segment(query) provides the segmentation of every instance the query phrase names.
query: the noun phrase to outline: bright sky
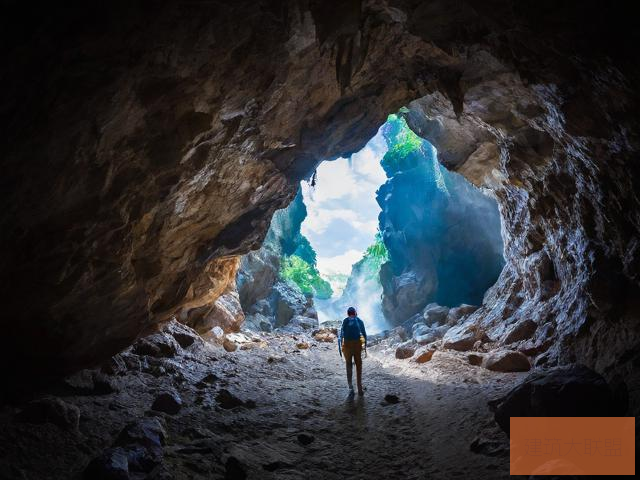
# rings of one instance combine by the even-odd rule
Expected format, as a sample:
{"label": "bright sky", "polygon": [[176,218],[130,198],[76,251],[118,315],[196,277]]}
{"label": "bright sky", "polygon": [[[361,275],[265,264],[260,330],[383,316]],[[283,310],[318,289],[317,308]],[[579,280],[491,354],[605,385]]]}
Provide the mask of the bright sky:
{"label": "bright sky", "polygon": [[387,150],[386,142],[379,131],[362,150],[352,155],[351,160],[343,158],[324,162],[317,169],[317,185],[313,187],[303,181],[301,185],[304,202],[307,208],[307,216],[301,227],[302,232],[309,240],[317,254],[317,265],[320,272],[325,275],[339,273],[350,274],[352,264],[360,260],[366,248],[373,243],[378,227],[378,216],[380,209],[375,199],[376,190],[387,180],[380,161]]}

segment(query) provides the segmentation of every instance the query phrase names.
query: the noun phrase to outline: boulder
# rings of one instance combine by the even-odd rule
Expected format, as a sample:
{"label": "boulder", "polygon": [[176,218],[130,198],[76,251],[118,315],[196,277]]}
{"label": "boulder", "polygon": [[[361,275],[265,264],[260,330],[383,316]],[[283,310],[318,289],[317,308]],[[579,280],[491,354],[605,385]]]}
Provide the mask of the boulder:
{"label": "boulder", "polygon": [[275,327],[281,327],[287,325],[296,316],[305,316],[306,312],[310,308],[309,299],[305,296],[297,285],[281,281],[274,285],[272,293],[270,296],[270,301],[272,305],[275,318]]}
{"label": "boulder", "polygon": [[225,337],[222,344],[223,348],[228,352],[233,352],[237,350],[239,345],[230,339]]}
{"label": "boulder", "polygon": [[412,334],[412,336],[414,339],[419,336],[423,335],[427,333],[432,329],[423,322],[417,322],[419,323],[414,323],[411,328]]}
{"label": "boulder", "polygon": [[54,424],[65,430],[77,431],[79,426],[80,412],[79,408],[76,406],[56,397],[47,397],[29,402],[20,413],[18,417],[22,422],[39,424],[46,423]]}
{"label": "boulder", "polygon": [[155,399],[151,407],[152,410],[166,413],[172,415],[177,414],[181,408],[183,403],[181,397],[175,392],[161,392]]}
{"label": "boulder", "polygon": [[485,342],[489,340],[483,329],[473,323],[469,324],[465,323],[466,324],[456,325],[450,328],[443,337],[443,347],[447,349],[451,349],[459,351],[466,351],[471,350],[477,341]]}
{"label": "boulder", "polygon": [[315,441],[315,437],[312,435],[304,433],[301,433],[297,435],[297,436],[298,441],[304,446],[306,446],[310,444]]}
{"label": "boulder", "polygon": [[150,448],[160,448],[166,444],[167,435],[162,420],[157,417],[145,417],[141,419],[130,423],[125,426],[116,439],[115,445],[124,447],[131,445],[139,445]]}
{"label": "boulder", "polygon": [[297,348],[300,350],[305,350],[310,348],[310,347],[309,343],[305,342],[299,342],[296,344],[296,348]]}
{"label": "boulder", "polygon": [[337,337],[337,330],[333,328],[323,328],[316,330],[311,334],[316,341],[329,343],[336,341]]}
{"label": "boulder", "polygon": [[499,426],[509,435],[510,417],[569,416],[575,417],[586,416],[624,416],[625,399],[615,400],[612,390],[602,376],[585,366],[576,363],[576,365],[557,367],[544,372],[532,373],[522,383],[511,390],[506,396],[489,402],[489,406],[495,412],[495,419]]}
{"label": "boulder", "polygon": [[437,304],[434,303],[427,305],[423,311],[423,315],[424,319],[426,325],[430,326],[438,324],[442,324],[446,323],[447,315],[449,312],[449,308],[445,306],[441,306]]}
{"label": "boulder", "polygon": [[109,466],[109,458],[117,454],[120,459],[118,464],[123,463],[119,454],[122,452],[126,455],[128,470],[132,472],[142,472],[147,473],[162,462],[163,452],[162,448],[166,441],[166,434],[163,425],[158,417],[147,417],[138,421],[128,424],[120,433],[112,449],[107,450],[102,456],[95,460],[94,468],[100,464]]}
{"label": "boulder", "polygon": [[220,389],[216,396],[216,400],[222,409],[232,409],[238,407],[248,406],[251,407],[252,405],[250,400],[246,402],[242,400],[232,393],[225,389]]}
{"label": "boulder", "polygon": [[420,364],[425,363],[431,360],[436,350],[428,347],[419,347],[415,352],[412,358],[412,361]]}
{"label": "boulder", "polygon": [[133,346],[133,352],[139,355],[146,355],[154,357],[174,357],[180,348],[179,345],[173,336],[163,332],[159,332],[139,339]]}
{"label": "boulder", "polygon": [[245,317],[245,321],[244,326],[249,329],[257,331],[272,332],[273,327],[268,317],[262,314],[257,312],[252,314]]}
{"label": "boulder", "polygon": [[225,291],[214,303],[193,309],[189,310],[185,318],[184,314],[180,316],[181,321],[192,328],[197,332],[201,334],[205,333],[217,326],[221,327],[225,332],[234,332],[239,331],[241,326],[245,319],[245,316],[240,303],[238,294],[234,289]]}
{"label": "boulder", "polygon": [[423,333],[414,337],[415,342],[421,345],[425,345],[441,339],[446,333],[450,327],[447,325],[441,325],[434,327],[427,327],[427,330],[420,329]]}
{"label": "boulder", "polygon": [[447,323],[450,325],[454,325],[458,323],[463,317],[472,313],[481,307],[467,304],[462,304],[457,307],[451,308],[448,313],[447,318]]}
{"label": "boulder", "polygon": [[478,366],[482,365],[483,360],[485,356],[479,353],[468,353],[467,358],[469,363],[474,366]]}
{"label": "boulder", "polygon": [[393,394],[386,394],[384,398],[384,400],[386,403],[387,404],[395,404],[399,403],[399,398],[397,395]]}
{"label": "boulder", "polygon": [[102,454],[91,461],[85,470],[83,476],[85,480],[129,480],[130,476],[129,471],[129,465],[127,451],[120,447],[106,449]]}
{"label": "boulder", "polygon": [[103,395],[117,392],[118,388],[112,379],[100,371],[84,369],[64,379],[63,383],[67,391],[73,394],[80,395]]}
{"label": "boulder", "polygon": [[204,342],[195,330],[175,320],[173,320],[164,326],[163,332],[172,336],[181,347],[185,349],[194,346],[202,346]]}
{"label": "boulder", "polygon": [[314,329],[318,327],[318,319],[306,316],[297,315],[292,318],[287,326],[288,327],[293,329],[298,328],[304,330],[310,330]]}
{"label": "boulder", "polygon": [[499,350],[490,353],[484,357],[482,365],[489,370],[500,372],[517,372],[528,371],[532,368],[528,358],[522,353],[518,351],[508,350]]}
{"label": "boulder", "polygon": [[222,342],[225,337],[224,332],[222,328],[218,326],[216,326],[211,330],[211,334],[215,340]]}
{"label": "boulder", "polygon": [[396,349],[395,354],[396,359],[404,359],[411,358],[414,354],[416,350],[416,345],[412,343],[406,343],[401,345]]}
{"label": "boulder", "polygon": [[525,319],[518,322],[512,326],[503,338],[502,343],[506,345],[528,339],[532,337],[536,331],[537,327],[537,323],[534,321],[529,319]]}

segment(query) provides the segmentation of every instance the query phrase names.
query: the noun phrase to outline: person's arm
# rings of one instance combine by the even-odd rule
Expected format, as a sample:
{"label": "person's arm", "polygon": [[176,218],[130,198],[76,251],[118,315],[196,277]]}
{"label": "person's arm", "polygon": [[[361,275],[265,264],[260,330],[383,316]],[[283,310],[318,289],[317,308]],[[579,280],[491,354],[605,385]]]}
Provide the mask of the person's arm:
{"label": "person's arm", "polygon": [[342,357],[342,348],[341,348],[343,340],[344,330],[344,321],[343,319],[342,325],[339,331],[338,342],[338,347],[340,356]]}
{"label": "person's arm", "polygon": [[364,323],[361,319],[358,319],[359,321],[362,334],[364,336],[365,342],[365,347],[367,344],[367,335]]}

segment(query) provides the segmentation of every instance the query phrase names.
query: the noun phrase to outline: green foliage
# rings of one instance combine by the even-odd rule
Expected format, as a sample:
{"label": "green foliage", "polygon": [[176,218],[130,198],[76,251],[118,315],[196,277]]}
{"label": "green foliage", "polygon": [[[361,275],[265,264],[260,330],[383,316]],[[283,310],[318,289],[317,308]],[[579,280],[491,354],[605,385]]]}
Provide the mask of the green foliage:
{"label": "green foliage", "polygon": [[332,296],[333,292],[330,284],[321,277],[316,267],[297,255],[291,255],[283,259],[281,263],[280,275],[282,279],[296,284],[305,295],[311,295],[321,299],[328,299]]}
{"label": "green foliage", "polygon": [[404,118],[394,114],[388,116],[388,118],[383,130],[383,134],[388,146],[388,150],[382,159],[381,164],[388,176],[392,176],[396,172],[414,167],[420,159],[421,154],[423,153],[422,148],[425,141],[417,135],[408,127]]}
{"label": "green foliage", "polygon": [[386,247],[382,240],[380,233],[378,232],[375,238],[375,242],[367,248],[362,259],[354,265],[353,270],[357,272],[364,277],[365,280],[373,280],[378,278],[381,265],[389,260],[389,255]]}

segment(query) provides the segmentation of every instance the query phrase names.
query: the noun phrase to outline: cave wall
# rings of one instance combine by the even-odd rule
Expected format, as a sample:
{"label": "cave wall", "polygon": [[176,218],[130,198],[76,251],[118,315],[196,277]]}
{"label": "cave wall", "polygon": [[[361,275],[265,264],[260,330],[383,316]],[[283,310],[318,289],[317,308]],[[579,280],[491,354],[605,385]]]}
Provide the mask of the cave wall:
{"label": "cave wall", "polygon": [[610,377],[623,376],[632,394],[639,384],[631,369],[638,361],[638,235],[639,225],[637,138],[638,35],[625,5],[596,2],[552,2],[371,0],[355,1],[116,2],[96,7],[70,2],[33,11],[15,1],[7,4],[0,31],[6,48],[0,112],[4,129],[0,144],[3,157],[1,243],[3,356],[19,367],[11,370],[66,371],[96,362],[121,349],[187,304],[194,307],[215,301],[235,275],[236,256],[260,246],[272,213],[293,199],[298,183],[319,162],[361,149],[388,114],[408,105],[407,121],[414,131],[435,145],[445,165],[494,190],[502,214],[507,265],[479,311],[468,321],[482,322],[495,338],[514,320],[530,317],[554,334],[546,362],[583,361]]}
{"label": "cave wall", "polygon": [[[462,304],[481,305],[485,291],[494,284],[504,265],[500,216],[496,201],[472,185],[459,174],[450,172],[438,162],[435,148],[409,129],[404,119],[394,115],[381,129],[389,148],[381,162],[388,178],[377,192],[376,199],[380,206],[379,227],[389,254],[389,261],[380,269],[380,279],[383,288],[382,307],[386,318],[397,326],[420,312],[431,302],[454,308]],[[445,149],[445,158],[452,153]]]}

